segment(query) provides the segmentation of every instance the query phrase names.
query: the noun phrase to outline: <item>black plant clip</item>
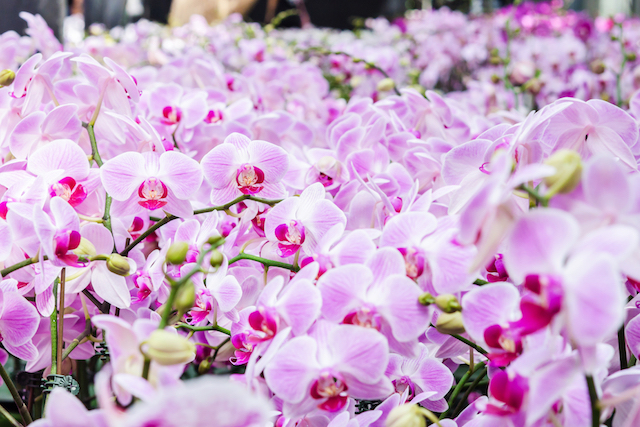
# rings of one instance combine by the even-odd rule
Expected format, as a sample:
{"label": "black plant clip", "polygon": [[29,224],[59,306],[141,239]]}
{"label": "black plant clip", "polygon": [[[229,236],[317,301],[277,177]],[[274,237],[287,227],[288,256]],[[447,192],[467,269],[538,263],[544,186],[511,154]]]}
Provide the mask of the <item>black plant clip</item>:
{"label": "black plant clip", "polygon": [[43,380],[42,386],[44,390],[43,392],[46,394],[50,393],[55,387],[62,387],[75,396],[79,394],[79,384],[72,376],[68,375],[48,375],[46,381]]}

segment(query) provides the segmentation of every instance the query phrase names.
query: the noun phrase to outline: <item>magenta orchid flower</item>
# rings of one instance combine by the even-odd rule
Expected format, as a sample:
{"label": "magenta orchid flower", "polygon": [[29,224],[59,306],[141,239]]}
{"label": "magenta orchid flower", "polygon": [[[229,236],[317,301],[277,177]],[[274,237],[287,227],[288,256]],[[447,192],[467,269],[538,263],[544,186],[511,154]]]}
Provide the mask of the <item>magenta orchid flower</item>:
{"label": "magenta orchid flower", "polygon": [[112,211],[113,215],[132,215],[139,212],[150,211],[160,209],[180,217],[188,217],[192,215],[192,208],[189,199],[199,188],[202,181],[202,171],[199,164],[182,153],[172,151],[159,154],[152,152],[141,153],[129,152],[121,154],[106,162],[100,170],[102,183],[107,191],[114,199]]}
{"label": "magenta orchid flower", "polygon": [[50,200],[50,216],[36,205],[34,205],[33,214],[33,219],[35,227],[35,231],[40,241],[41,247],[43,252],[54,265],[62,267],[67,266],[79,266],[77,255],[71,252],[79,246],[81,239],[79,218],[71,205],[61,197],[55,196]]}
{"label": "magenta orchid flower", "polygon": [[265,378],[270,388],[279,397],[285,401],[284,414],[290,416],[301,415],[316,408],[329,412],[342,411],[347,405],[349,398],[370,399],[379,399],[387,397],[393,390],[390,380],[383,375],[388,358],[388,347],[385,338],[375,331],[364,329],[351,325],[334,325],[323,322],[316,326],[315,334],[293,338],[281,348],[265,369]]}
{"label": "magenta orchid flower", "polygon": [[282,148],[264,141],[253,141],[245,136],[238,133],[233,133],[226,138],[224,143],[216,147],[204,156],[201,163],[206,179],[212,185],[211,202],[215,205],[224,204],[242,195],[253,195],[267,199],[275,199],[282,198],[285,194],[284,187],[280,182],[287,171],[288,165],[288,156]]}
{"label": "magenta orchid flower", "polygon": [[329,200],[325,199],[325,190],[321,183],[316,183],[306,188],[299,197],[291,197],[281,202],[268,212],[265,222],[265,233],[267,238],[277,245],[277,251],[280,256],[285,257],[293,255],[301,248],[309,255],[313,255],[319,241],[334,225],[346,223],[346,218],[343,212]]}

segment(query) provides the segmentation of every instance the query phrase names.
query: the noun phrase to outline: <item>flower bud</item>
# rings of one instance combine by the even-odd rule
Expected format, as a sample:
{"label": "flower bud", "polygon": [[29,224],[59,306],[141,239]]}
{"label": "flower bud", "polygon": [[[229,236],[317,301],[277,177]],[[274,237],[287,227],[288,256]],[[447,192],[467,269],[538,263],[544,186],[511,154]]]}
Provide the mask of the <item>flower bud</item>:
{"label": "flower bud", "polygon": [[427,423],[425,418],[424,409],[415,404],[403,404],[393,409],[387,417],[385,424],[386,427],[426,427]]}
{"label": "flower bud", "polygon": [[593,73],[598,75],[602,74],[606,70],[606,66],[603,61],[599,60],[595,60],[590,63],[590,68]]}
{"label": "flower bud", "polygon": [[148,346],[146,352],[147,356],[152,360],[161,365],[165,366],[183,364],[188,363],[194,360],[196,351],[195,345],[182,336],[165,330],[157,329],[152,333],[147,341]]}
{"label": "flower bud", "polygon": [[395,87],[395,83],[393,79],[389,78],[385,78],[381,80],[380,80],[377,85],[377,91],[382,92],[386,92],[391,90]]}
{"label": "flower bud", "polygon": [[637,55],[633,52],[627,52],[625,55],[626,60],[630,62],[634,62],[637,58]]}
{"label": "flower bud", "polygon": [[443,334],[460,334],[465,332],[464,326],[462,320],[462,316],[461,312],[457,311],[452,313],[441,313],[439,316],[435,326],[437,331]]}
{"label": "flower bud", "polygon": [[224,237],[220,236],[212,236],[208,239],[208,243],[213,246],[217,247],[223,244],[224,242]]}
{"label": "flower bud", "polygon": [[181,264],[185,261],[189,247],[188,242],[174,242],[169,248],[166,255],[166,260],[171,264],[177,265]]}
{"label": "flower bud", "polygon": [[547,197],[560,193],[568,193],[574,190],[581,180],[582,164],[580,155],[575,151],[567,149],[561,149],[552,154],[544,163],[553,167],[557,170],[554,175],[544,178],[545,185],[549,188]]}
{"label": "flower bud", "polygon": [[110,254],[106,262],[107,268],[113,273],[122,276],[128,276],[130,272],[130,264],[126,258],[118,254]]}
{"label": "flower bud", "polygon": [[195,287],[192,281],[190,280],[178,289],[175,303],[175,307],[180,311],[178,312],[184,313],[192,308],[195,302]]}
{"label": "flower bud", "polygon": [[500,82],[501,81],[501,77],[496,74],[494,74],[491,76],[491,80],[493,84],[496,84]]}
{"label": "flower bud", "polygon": [[216,268],[220,267],[222,264],[224,259],[223,255],[220,251],[216,250],[215,250],[211,252],[210,263],[211,267]]}
{"label": "flower bud", "polygon": [[80,243],[77,248],[73,250],[73,253],[79,256],[87,256],[92,257],[98,255],[95,246],[88,240],[82,237]]}
{"label": "flower bud", "polygon": [[198,372],[202,375],[206,374],[211,370],[212,364],[210,360],[209,359],[205,359],[199,364],[198,368]]}
{"label": "flower bud", "polygon": [[444,294],[436,296],[434,301],[437,306],[445,313],[452,313],[457,311],[461,311],[462,308],[456,296],[451,294]]}
{"label": "flower bud", "polygon": [[434,303],[435,303],[435,299],[429,292],[421,294],[418,299],[419,303],[423,305],[428,306]]}
{"label": "flower bud", "polygon": [[15,74],[12,70],[6,69],[1,71],[0,72],[0,88],[3,87],[8,86],[12,84],[15,78]]}

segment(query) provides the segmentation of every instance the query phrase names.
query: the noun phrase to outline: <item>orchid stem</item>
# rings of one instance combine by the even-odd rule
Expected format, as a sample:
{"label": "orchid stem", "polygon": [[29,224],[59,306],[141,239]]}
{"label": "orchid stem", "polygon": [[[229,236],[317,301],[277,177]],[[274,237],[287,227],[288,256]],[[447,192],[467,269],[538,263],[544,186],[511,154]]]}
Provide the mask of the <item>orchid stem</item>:
{"label": "orchid stem", "polygon": [[[15,264],[6,268],[2,270],[0,270],[0,274],[3,278],[4,277],[13,272],[24,267],[37,263],[39,260],[37,256],[32,257],[34,258],[30,258]],[[48,260],[48,256],[44,256],[43,260]]]}
{"label": "orchid stem", "polygon": [[149,358],[145,357],[142,374],[142,378],[143,378],[146,380],[148,380],[150,368],[151,361]]}
{"label": "orchid stem", "polygon": [[586,378],[589,394],[592,413],[592,427],[600,427],[600,408],[598,404],[598,398],[593,377],[591,375],[587,375]]}
{"label": "orchid stem", "polygon": [[449,402],[448,409],[440,415],[439,419],[441,420],[445,418],[448,414],[451,409],[451,406],[464,386],[475,370],[486,365],[482,362],[481,362],[474,366],[470,365],[468,370],[463,376],[453,391],[450,397]]}
{"label": "orchid stem", "polygon": [[477,351],[481,354],[486,355],[489,353],[481,347],[467,339],[459,335],[455,334],[451,334],[451,336],[460,341],[466,344],[471,347]]}
{"label": "orchid stem", "polygon": [[452,414],[452,416],[456,416],[463,408],[464,402],[466,402],[468,398],[472,391],[476,389],[482,380],[486,375],[488,370],[486,366],[479,374],[472,384],[468,387]]}
{"label": "orchid stem", "polygon": [[65,292],[66,272],[66,268],[62,268],[60,276],[59,299],[58,321],[58,325],[57,356],[57,362],[58,366],[62,366],[63,356],[63,326],[65,306]]}
{"label": "orchid stem", "polygon": [[92,156],[93,158],[96,162],[99,167],[102,167],[103,163],[103,162],[100,155],[98,151],[96,139],[94,131],[94,128],[92,124],[88,124],[86,127],[89,136],[92,152]]}
{"label": "orchid stem", "polygon": [[201,326],[193,326],[188,324],[182,323],[176,325],[176,328],[182,328],[187,329],[191,331],[197,332],[202,331],[218,331],[223,333],[227,335],[231,335],[231,332],[227,329],[221,327],[217,325]]}
{"label": "orchid stem", "polygon": [[[256,197],[249,195],[242,195],[224,205],[200,209],[193,212],[194,215],[213,212],[214,211],[224,211],[237,204],[246,200],[250,200],[269,205],[269,206],[273,206],[282,201],[283,200],[270,200]],[[168,215],[159,220],[125,248],[119,255],[125,256],[135,247],[144,240],[156,230],[167,223],[178,218],[176,215]]]}
{"label": "orchid stem", "polygon": [[297,266],[268,259],[244,253],[241,253],[229,260],[229,265],[230,265],[240,260],[250,260],[262,263],[266,267],[277,267],[287,269],[295,272],[299,271],[300,268]]}
{"label": "orchid stem", "polygon": [[618,331],[618,347],[619,351],[620,369],[627,369],[628,365],[626,347],[625,333],[624,324],[623,324]]}
{"label": "orchid stem", "polygon": [[0,413],[6,418],[9,423],[15,427],[22,427],[22,424],[19,423],[4,407],[0,405]]}
{"label": "orchid stem", "polygon": [[[50,323],[51,345],[51,374],[56,375],[58,370],[57,357],[57,350],[58,346],[57,341],[58,319],[58,315],[56,307],[54,303],[54,307],[52,312],[50,316]],[[56,278],[53,285],[53,294],[54,302],[57,300],[59,278]]]}
{"label": "orchid stem", "polygon": [[31,415],[29,412],[20,395],[9,375],[2,364],[0,364],[0,375],[10,392],[17,407],[22,418],[24,424],[28,425],[33,422]]}

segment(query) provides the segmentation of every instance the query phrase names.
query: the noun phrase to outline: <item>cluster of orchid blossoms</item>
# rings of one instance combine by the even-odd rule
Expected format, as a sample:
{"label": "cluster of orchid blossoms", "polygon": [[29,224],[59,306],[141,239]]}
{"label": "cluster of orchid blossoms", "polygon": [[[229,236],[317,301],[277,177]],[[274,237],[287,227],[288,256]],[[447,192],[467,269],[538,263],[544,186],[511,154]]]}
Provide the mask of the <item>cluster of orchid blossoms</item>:
{"label": "cluster of orchid blossoms", "polygon": [[[127,61],[140,61],[142,51],[150,63],[131,66],[121,57],[134,42],[106,43],[103,35],[65,52],[39,16],[23,14],[29,24],[29,38],[8,33],[0,36],[12,62],[0,73],[0,362],[16,359],[34,376],[36,385],[19,390],[1,364],[0,373],[20,412],[13,425],[127,427],[215,425],[220,427],[625,427],[640,425],[640,95],[617,76],[628,110],[601,99],[556,98],[535,111],[474,108],[472,89],[446,95],[404,86],[383,65],[323,49],[295,60],[255,35],[255,27],[230,21],[214,28],[196,20],[165,39],[152,35],[157,27],[143,22],[129,29],[148,31]],[[348,101],[330,89],[336,77],[323,76],[324,61],[341,58],[371,74],[375,89],[388,88],[384,97],[349,92]],[[543,12],[530,5],[497,13],[493,18],[532,24],[529,39],[544,25],[534,18]],[[279,33],[281,38],[317,39],[325,30],[299,30]],[[523,86],[502,80],[503,94],[524,98]],[[263,47],[251,58],[230,62],[235,53]],[[452,15],[451,12],[422,12],[408,21]],[[253,37],[233,39],[238,30],[254,29]],[[184,40],[173,59],[168,56],[176,40]],[[508,56],[493,55],[509,73]],[[219,44],[202,44],[207,36],[220,35]]]}

